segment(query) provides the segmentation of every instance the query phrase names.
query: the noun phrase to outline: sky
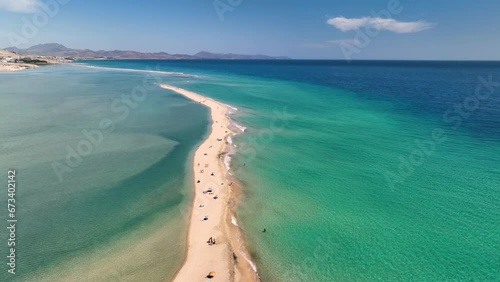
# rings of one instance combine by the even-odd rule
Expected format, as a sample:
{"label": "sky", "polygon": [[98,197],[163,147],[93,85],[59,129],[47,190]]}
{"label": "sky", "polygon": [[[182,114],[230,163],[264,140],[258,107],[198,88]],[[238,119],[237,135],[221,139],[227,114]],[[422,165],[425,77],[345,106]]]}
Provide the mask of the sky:
{"label": "sky", "polygon": [[163,51],[174,54],[194,54],[202,50],[219,53],[262,54],[288,57],[299,59],[397,59],[420,60],[500,60],[500,0],[468,1],[444,0],[440,1],[422,0],[96,0],[0,0],[0,48],[15,46],[23,48],[42,43],[60,43],[70,48],[100,50],[133,50],[145,52],[156,52]]}

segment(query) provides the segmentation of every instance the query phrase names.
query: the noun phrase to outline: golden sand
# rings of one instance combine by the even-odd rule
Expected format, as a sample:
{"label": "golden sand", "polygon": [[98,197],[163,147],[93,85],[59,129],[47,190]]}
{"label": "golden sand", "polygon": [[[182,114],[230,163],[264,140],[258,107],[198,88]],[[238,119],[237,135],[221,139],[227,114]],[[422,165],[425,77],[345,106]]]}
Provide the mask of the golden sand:
{"label": "golden sand", "polygon": [[[227,151],[228,145],[226,141],[234,132],[229,129],[231,122],[228,116],[228,109],[227,105],[187,90],[161,83],[162,88],[176,92],[192,100],[200,103],[210,108],[212,122],[211,131],[207,139],[199,147],[194,154],[193,171],[195,190],[189,228],[187,253],[185,261],[174,281],[184,282],[191,281],[206,281],[209,272],[215,272],[215,276],[209,281],[259,281],[258,276],[243,256],[248,257],[248,254],[235,234],[237,228],[231,225],[231,206],[234,202],[235,192],[235,185],[230,185],[231,181],[227,176],[227,172],[223,160],[224,155]],[[209,237],[215,238],[216,244],[212,245],[208,244]],[[210,188],[213,192],[207,192]]]}

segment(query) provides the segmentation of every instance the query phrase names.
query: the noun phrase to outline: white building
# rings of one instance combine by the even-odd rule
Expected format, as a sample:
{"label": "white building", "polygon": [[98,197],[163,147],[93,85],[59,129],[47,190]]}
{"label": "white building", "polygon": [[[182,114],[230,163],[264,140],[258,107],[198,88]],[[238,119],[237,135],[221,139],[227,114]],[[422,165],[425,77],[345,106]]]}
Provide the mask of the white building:
{"label": "white building", "polygon": [[13,58],[9,56],[10,57],[0,57],[0,62],[5,63],[11,63],[15,62],[15,58]]}

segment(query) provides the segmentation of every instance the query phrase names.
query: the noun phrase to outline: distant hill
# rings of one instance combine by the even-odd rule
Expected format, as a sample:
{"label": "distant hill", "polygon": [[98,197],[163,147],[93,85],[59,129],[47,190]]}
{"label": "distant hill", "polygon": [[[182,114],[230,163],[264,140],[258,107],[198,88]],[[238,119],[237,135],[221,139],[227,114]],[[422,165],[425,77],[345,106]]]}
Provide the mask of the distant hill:
{"label": "distant hill", "polygon": [[63,45],[55,43],[50,43],[48,44],[39,44],[26,49],[20,49],[13,47],[6,48],[6,50],[12,51],[20,54],[44,56],[69,57],[76,58],[103,58],[128,59],[126,58],[135,59],[181,59],[191,57],[187,55],[171,55],[165,52],[155,53],[144,53],[133,51],[123,51],[119,50],[109,51],[102,51],[104,50],[95,51],[87,49],[74,49],[68,48]]}
{"label": "distant hill", "polygon": [[15,47],[6,48],[6,50],[26,55],[48,56],[82,58],[96,58],[119,59],[289,59],[286,57],[274,57],[263,55],[249,55],[227,54],[220,54],[203,51],[194,55],[174,54],[170,54],[165,52],[149,53],[145,53],[134,51],[124,51],[120,50],[106,51],[103,50],[95,51],[87,49],[72,49],[60,44],[54,43],[50,43],[46,44],[39,44],[26,49],[19,49]]}

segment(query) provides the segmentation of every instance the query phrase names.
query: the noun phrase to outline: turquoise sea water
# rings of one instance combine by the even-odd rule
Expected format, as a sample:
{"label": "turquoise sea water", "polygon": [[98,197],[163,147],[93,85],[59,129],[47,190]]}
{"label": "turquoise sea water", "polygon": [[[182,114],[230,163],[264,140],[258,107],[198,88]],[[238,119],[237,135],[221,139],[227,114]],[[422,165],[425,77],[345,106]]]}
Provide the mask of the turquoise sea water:
{"label": "turquoise sea water", "polygon": [[[48,163],[65,158],[65,145],[78,143],[81,130],[114,113],[110,108],[113,99],[141,84],[145,73],[76,67],[50,68],[17,74],[2,75],[3,113],[11,113],[10,123],[2,122],[3,144],[12,149],[11,158],[2,158],[2,167],[19,167],[19,181],[26,181],[26,193],[18,192],[26,218],[24,251],[30,254],[26,273],[34,275],[62,265],[61,272],[78,272],[70,268],[96,258],[109,262],[108,274],[159,277],[170,277],[182,259],[183,216],[189,202],[189,154],[206,132],[207,114],[205,109],[169,92],[152,87],[159,80],[214,98],[239,108],[232,118],[248,130],[232,139],[237,150],[231,163],[232,173],[244,183],[244,196],[237,211],[238,221],[263,281],[494,281],[500,279],[500,86],[494,83],[475,92],[482,79],[500,81],[500,64],[484,62],[371,62],[278,61],[103,61],[85,63],[100,67],[181,72],[187,76],[159,73],[147,79],[152,85],[145,100],[117,128],[80,166],[68,175],[71,193],[54,193],[59,186]],[[143,261],[120,253],[123,247],[133,248],[139,243],[146,248],[163,247],[164,252],[142,253],[144,259],[154,261],[151,267]],[[64,230],[66,238],[53,238]],[[113,258],[124,259],[119,268]],[[36,113],[29,118],[25,112]]]}

